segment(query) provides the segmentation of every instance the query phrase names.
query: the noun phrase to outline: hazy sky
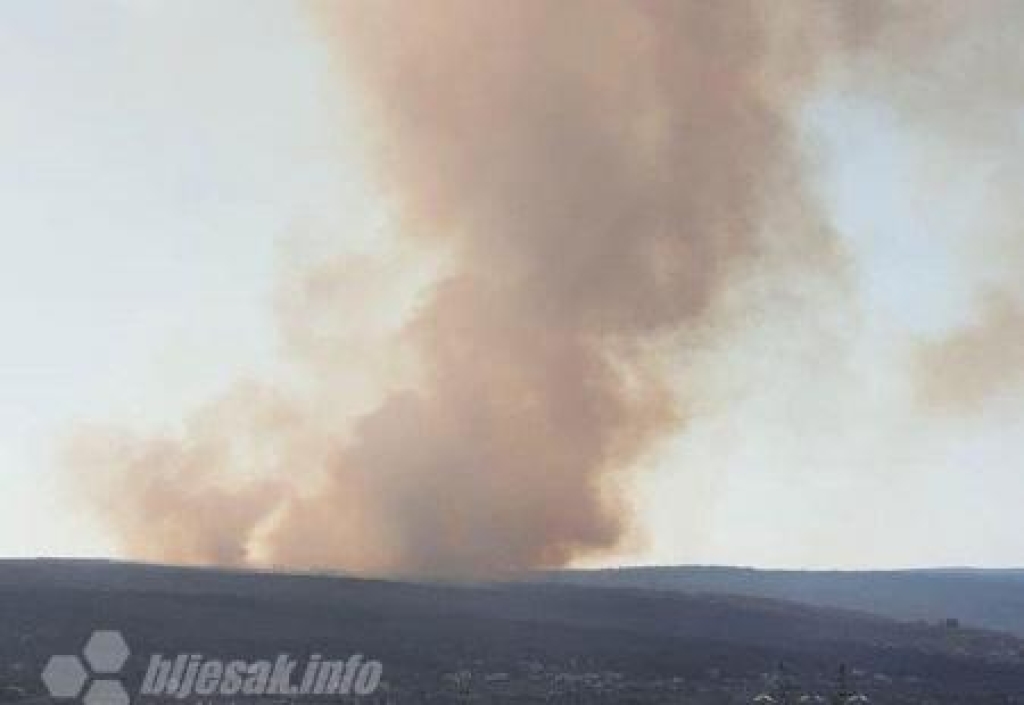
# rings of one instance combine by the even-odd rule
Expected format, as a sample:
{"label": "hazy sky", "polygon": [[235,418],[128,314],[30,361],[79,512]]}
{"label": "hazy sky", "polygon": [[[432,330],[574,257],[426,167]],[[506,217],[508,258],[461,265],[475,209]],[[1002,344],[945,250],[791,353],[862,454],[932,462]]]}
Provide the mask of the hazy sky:
{"label": "hazy sky", "polygon": [[[388,220],[359,152],[365,138],[316,32],[296,4],[283,2],[0,2],[0,322],[0,555],[116,555],[115,544],[68,489],[58,458],[62,441],[82,423],[111,421],[144,428],[174,425],[183,410],[241,378],[276,367],[274,293],[287,259],[307,251],[370,249]],[[849,284],[805,309],[769,305],[753,323],[680,357],[680,371],[715,389],[715,404],[697,405],[674,439],[630,484],[644,546],[604,561],[735,563],[782,566],[1018,565],[1024,563],[1024,395],[1012,389],[969,417],[917,414],[907,376],[916,341],[939,337],[967,323],[988,272],[964,265],[965,250],[994,197],[986,189],[993,161],[904,120],[876,96],[822,88],[800,116],[804,158],[815,175],[813,186],[850,256]]]}

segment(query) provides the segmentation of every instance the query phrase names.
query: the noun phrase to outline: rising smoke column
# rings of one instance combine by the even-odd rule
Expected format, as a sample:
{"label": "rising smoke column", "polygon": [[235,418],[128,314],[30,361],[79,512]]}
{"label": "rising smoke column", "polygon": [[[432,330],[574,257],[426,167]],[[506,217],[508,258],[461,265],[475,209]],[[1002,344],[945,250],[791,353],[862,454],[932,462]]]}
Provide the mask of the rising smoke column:
{"label": "rising smoke column", "polygon": [[[335,54],[337,68],[358,85],[376,158],[376,176],[394,212],[400,236],[445,253],[447,264],[407,321],[386,344],[409,351],[418,367],[417,382],[386,392],[376,407],[353,418],[336,411],[344,404],[316,403],[275,390],[273,381],[242,387],[185,422],[183,431],[155,439],[112,432],[84,434],[70,456],[100,509],[131,555],[184,562],[324,566],[367,572],[475,575],[533,566],[563,564],[576,556],[614,548],[628,531],[628,511],[609,484],[616,474],[632,468],[683,420],[661,361],[673,336],[691,326],[708,326],[717,299],[757,267],[767,237],[804,246],[816,228],[797,221],[793,232],[765,232],[773,198],[783,192],[812,225],[818,220],[802,198],[791,125],[830,25],[793,4],[770,18],[764,3],[490,2],[443,0],[436,2],[340,3],[318,7],[314,14]],[[345,387],[332,388],[332,358],[298,352],[295,362],[323,397],[344,399]]]}

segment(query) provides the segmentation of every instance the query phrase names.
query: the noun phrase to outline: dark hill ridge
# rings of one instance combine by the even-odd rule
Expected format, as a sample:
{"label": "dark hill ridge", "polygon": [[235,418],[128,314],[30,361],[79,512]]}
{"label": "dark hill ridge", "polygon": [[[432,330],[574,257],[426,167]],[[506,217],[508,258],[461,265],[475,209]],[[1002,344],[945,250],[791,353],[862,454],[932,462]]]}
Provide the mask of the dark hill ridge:
{"label": "dark hill ridge", "polygon": [[[0,663],[8,665],[0,693],[39,696],[38,671],[50,654],[74,652],[96,628],[121,629],[134,649],[128,672],[137,683],[149,653],[198,653],[225,658],[266,658],[284,652],[299,656],[317,652],[335,658],[358,652],[383,661],[395,702],[462,702],[443,676],[462,669],[473,673],[470,689],[488,702],[661,702],[686,696],[686,702],[748,702],[781,660],[809,686],[824,689],[840,663],[848,663],[877,702],[983,703],[994,697],[1024,696],[1024,643],[1012,637],[984,631],[902,623],[864,614],[747,597],[525,583],[461,585],[364,580],[334,576],[261,573],[85,561],[0,561]],[[484,678],[487,673],[509,674],[498,686]]]}
{"label": "dark hill ridge", "polygon": [[840,571],[782,571],[724,567],[670,566],[626,568],[588,571],[559,571],[544,574],[544,578],[561,583],[605,587],[622,587],[702,593],[729,594],[787,600],[812,605],[864,611],[904,621],[922,620],[933,621],[955,618],[966,624],[1014,633],[1024,638],[1024,570],[937,569],[927,570],[844,572]]}

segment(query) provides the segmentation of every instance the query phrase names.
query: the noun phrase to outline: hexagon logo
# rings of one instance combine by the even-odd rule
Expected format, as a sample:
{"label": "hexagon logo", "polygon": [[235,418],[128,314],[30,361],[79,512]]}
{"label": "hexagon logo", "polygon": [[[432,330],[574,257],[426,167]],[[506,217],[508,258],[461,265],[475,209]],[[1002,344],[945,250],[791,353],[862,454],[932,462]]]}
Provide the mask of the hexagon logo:
{"label": "hexagon logo", "polygon": [[101,674],[106,675],[119,673],[129,657],[129,648],[120,632],[109,630],[97,630],[90,636],[83,649],[84,660],[74,655],[54,655],[47,661],[41,676],[44,684],[51,697],[64,699],[77,697],[85,693],[82,699],[83,705],[129,705],[130,699],[120,680],[99,678],[93,679],[87,690],[85,687],[92,675]]}
{"label": "hexagon logo", "polygon": [[111,674],[119,672],[127,660],[129,653],[129,649],[122,635],[118,631],[103,630],[94,632],[85,646],[84,655],[89,665],[94,672],[102,674]]}
{"label": "hexagon logo", "polygon": [[116,680],[95,680],[90,687],[83,699],[84,705],[129,705],[130,700],[128,695],[120,681]]}
{"label": "hexagon logo", "polygon": [[80,660],[75,656],[58,655],[50,658],[43,670],[42,679],[50,695],[56,698],[72,698],[78,696],[87,680],[88,675]]}

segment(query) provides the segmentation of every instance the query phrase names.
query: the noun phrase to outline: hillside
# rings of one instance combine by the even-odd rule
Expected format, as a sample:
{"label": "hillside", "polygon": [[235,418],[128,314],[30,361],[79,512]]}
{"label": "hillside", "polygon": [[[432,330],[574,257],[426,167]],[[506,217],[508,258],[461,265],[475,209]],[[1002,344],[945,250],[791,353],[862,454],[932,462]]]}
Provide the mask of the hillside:
{"label": "hillside", "polygon": [[[527,584],[450,585],[377,581],[328,576],[238,572],[96,562],[0,561],[0,662],[7,664],[3,684],[6,701],[46,702],[37,675],[50,654],[74,653],[94,629],[120,629],[133,649],[126,671],[136,685],[151,653],[200,653],[228,658],[265,658],[277,653],[343,655],[357,652],[382,661],[392,702],[464,702],[470,695],[494,702],[664,702],[666,697],[687,697],[689,702],[744,702],[768,687],[780,661],[810,690],[827,691],[839,664],[847,664],[876,702],[988,703],[991,697],[1024,694],[1024,643],[1011,637],[975,630],[900,623],[867,615],[750,597],[681,594],[635,589],[598,589],[571,585]],[[467,681],[453,687],[453,674],[470,674]]]}
{"label": "hillside", "polygon": [[544,574],[544,578],[555,582],[604,587],[624,587],[702,593],[729,594],[788,600],[813,605],[863,611],[905,621],[957,619],[964,623],[990,629],[1012,632],[1024,638],[1024,571],[955,569],[935,570],[849,572],[835,571],[778,571],[723,567],[645,567],[587,571],[561,571]]}

